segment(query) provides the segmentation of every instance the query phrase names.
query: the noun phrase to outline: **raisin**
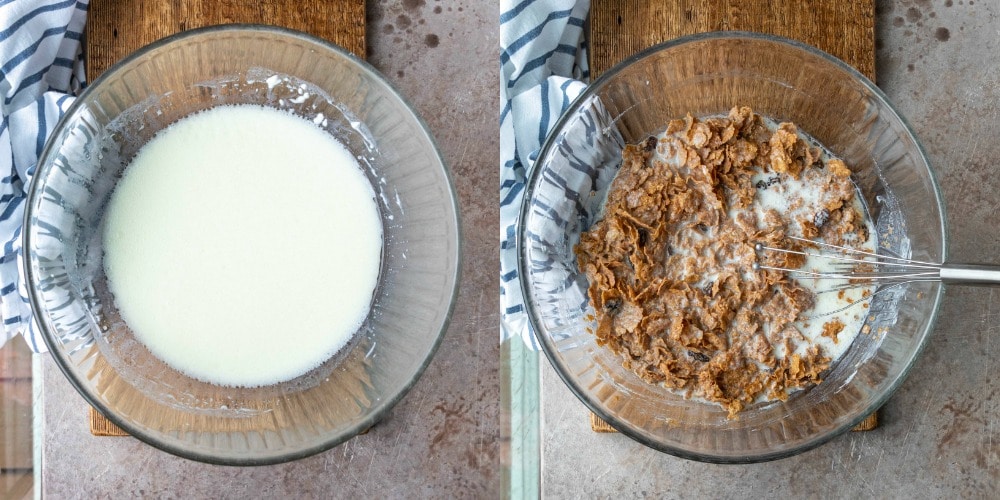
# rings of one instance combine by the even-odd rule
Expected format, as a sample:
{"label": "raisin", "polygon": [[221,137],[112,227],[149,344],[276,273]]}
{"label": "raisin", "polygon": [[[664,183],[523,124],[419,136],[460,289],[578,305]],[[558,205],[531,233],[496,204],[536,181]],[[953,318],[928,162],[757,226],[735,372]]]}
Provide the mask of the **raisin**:
{"label": "raisin", "polygon": [[612,299],[605,302],[604,307],[605,310],[610,313],[616,312],[620,308],[621,304],[620,300]]}
{"label": "raisin", "polygon": [[644,248],[648,242],[649,237],[648,232],[645,228],[638,228],[637,233],[638,231],[638,245]]}
{"label": "raisin", "polygon": [[703,362],[709,362],[710,358],[706,355],[700,352],[688,350],[688,355],[698,361]]}
{"label": "raisin", "polygon": [[643,150],[647,152],[651,152],[655,149],[658,142],[657,137],[651,136],[646,139]]}
{"label": "raisin", "polygon": [[773,176],[765,180],[759,180],[755,185],[756,188],[761,190],[766,189],[775,184],[780,183],[780,176]]}
{"label": "raisin", "polygon": [[822,227],[830,218],[830,212],[826,209],[822,209],[816,213],[814,217],[813,224],[818,228]]}
{"label": "raisin", "polygon": [[703,287],[702,290],[705,295],[709,297],[712,297],[713,293],[713,289],[714,283],[710,282]]}

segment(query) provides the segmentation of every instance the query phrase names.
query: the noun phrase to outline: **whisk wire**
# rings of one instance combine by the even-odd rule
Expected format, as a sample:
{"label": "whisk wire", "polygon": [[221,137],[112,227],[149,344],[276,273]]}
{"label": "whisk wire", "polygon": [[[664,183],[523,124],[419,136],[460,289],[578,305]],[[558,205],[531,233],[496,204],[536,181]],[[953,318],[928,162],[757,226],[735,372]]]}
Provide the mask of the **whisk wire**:
{"label": "whisk wire", "polygon": [[[786,238],[807,244],[829,249],[842,254],[849,254],[864,255],[875,259],[880,262],[893,261],[903,265],[923,266],[928,268],[939,269],[941,264],[916,260],[890,255],[880,254],[865,250],[836,245],[818,241],[792,236]],[[815,254],[818,256],[828,255],[830,254]]]}
{"label": "whisk wire", "polygon": [[[846,267],[850,264],[866,264],[880,266],[890,266],[885,270],[890,273],[894,271],[891,266],[899,266],[906,269],[905,273],[910,272],[914,269],[925,269],[933,271],[939,270],[940,266],[935,264],[909,260],[898,257],[877,254],[870,252],[832,245],[820,242],[813,242],[793,237],[788,237],[793,240],[807,241],[824,246],[828,248],[835,249],[841,253],[826,253],[797,250],[768,246],[758,243],[757,251],[767,251],[833,260],[837,261],[841,268]],[[848,256],[853,253],[863,255],[868,258],[859,258]],[[776,270],[797,271],[792,269],[771,268]],[[762,269],[768,268],[762,265],[758,267]],[[886,273],[876,273],[881,277]],[[851,270],[857,266],[849,266]],[[825,275],[831,272],[826,272],[821,274]]]}
{"label": "whisk wire", "polygon": [[[817,251],[772,247],[759,243],[754,247],[759,257],[752,267],[756,270],[771,270],[785,273],[791,278],[841,280],[841,283],[834,283],[827,289],[814,293],[840,292],[851,289],[868,288],[861,298],[837,311],[827,312],[820,316],[836,313],[881,293],[910,283],[941,282],[948,284],[956,284],[986,286],[1000,286],[1000,265],[990,264],[972,264],[938,263],[909,259],[894,255],[885,255],[886,249],[880,249],[881,253],[835,245],[823,242],[788,236],[789,240],[799,242]],[[821,269],[795,269],[764,264],[766,252],[790,254],[812,258],[828,259],[828,264]]]}
{"label": "whisk wire", "polygon": [[[804,321],[814,320],[819,318],[837,314],[857,305],[871,299],[877,295],[885,293],[914,281],[904,281],[881,286],[869,295],[853,301],[837,309],[819,314],[798,318]],[[856,288],[857,285],[843,285],[844,288],[837,288],[816,292],[822,293],[847,289]],[[926,280],[915,280],[918,281],[928,281]]]}
{"label": "whisk wire", "polygon": [[[875,296],[911,283],[941,281],[940,266],[929,262],[913,260],[891,255],[878,254],[874,252],[789,236],[789,239],[811,247],[816,250],[801,250],[768,246],[760,243],[755,246],[759,257],[765,252],[796,255],[808,258],[825,259],[826,264],[822,269],[790,268],[764,264],[764,259],[759,259],[754,265],[754,269],[765,269],[784,273],[791,278],[805,279],[830,280],[831,286],[814,292],[818,294],[843,292],[861,288],[868,288],[867,292],[838,309],[800,319],[809,320],[839,313],[861,303],[865,303]],[[832,283],[838,279],[841,283]]]}

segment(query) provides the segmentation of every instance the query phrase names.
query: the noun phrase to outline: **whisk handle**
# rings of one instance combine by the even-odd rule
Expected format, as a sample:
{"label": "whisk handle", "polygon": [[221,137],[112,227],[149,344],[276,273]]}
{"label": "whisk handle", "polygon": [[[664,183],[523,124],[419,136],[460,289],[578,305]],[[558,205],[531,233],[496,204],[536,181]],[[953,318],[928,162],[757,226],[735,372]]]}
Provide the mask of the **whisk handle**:
{"label": "whisk handle", "polygon": [[991,286],[1000,286],[1000,266],[996,265],[972,264],[943,264],[940,269],[940,278],[943,283],[952,284],[970,285]]}

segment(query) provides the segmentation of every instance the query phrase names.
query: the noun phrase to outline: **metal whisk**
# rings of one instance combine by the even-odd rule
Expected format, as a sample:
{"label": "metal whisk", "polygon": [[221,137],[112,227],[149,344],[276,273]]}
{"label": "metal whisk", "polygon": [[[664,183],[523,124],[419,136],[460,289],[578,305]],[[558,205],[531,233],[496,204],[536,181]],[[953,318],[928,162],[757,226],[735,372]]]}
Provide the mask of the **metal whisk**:
{"label": "metal whisk", "polygon": [[845,284],[832,288],[831,291],[872,285],[893,287],[913,282],[941,282],[949,284],[1000,286],[1000,265],[939,263],[927,262],[886,255],[794,237],[787,238],[818,247],[820,251],[810,251],[771,247],[758,243],[755,247],[759,257],[767,251],[834,260],[830,271],[814,271],[768,266],[760,263],[761,258],[754,265],[754,269],[768,269],[785,272],[791,277],[850,280]]}

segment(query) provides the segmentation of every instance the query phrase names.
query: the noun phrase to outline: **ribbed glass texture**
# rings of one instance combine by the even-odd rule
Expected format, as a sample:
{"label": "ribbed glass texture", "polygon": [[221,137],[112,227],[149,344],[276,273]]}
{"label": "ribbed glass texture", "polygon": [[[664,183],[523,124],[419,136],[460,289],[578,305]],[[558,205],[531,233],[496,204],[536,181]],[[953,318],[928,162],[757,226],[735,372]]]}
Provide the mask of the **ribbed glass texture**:
{"label": "ribbed glass texture", "polygon": [[[407,104],[371,67],[338,47],[300,33],[270,27],[233,25],[186,32],[146,47],[109,70],[83,93],[56,129],[40,160],[26,207],[25,264],[30,281],[29,293],[38,323],[59,366],[87,400],[129,433],[169,452],[203,461],[227,464],[266,464],[294,459],[325,450],[371,427],[401,398],[427,366],[448,324],[457,288],[461,258],[457,202],[449,174],[426,126]],[[224,388],[190,379],[162,363],[137,342],[118,314],[108,291],[103,270],[100,230],[104,207],[129,158],[158,130],[193,112],[221,104],[257,104],[290,110],[318,124],[340,140],[358,157],[376,192],[383,223],[384,242],[381,274],[368,319],[347,347],[318,368],[289,382],[253,389]],[[295,176],[295,165],[275,165],[275,176]],[[260,262],[261,267],[281,267],[283,262]],[[283,325],[274,324],[274,335],[282,335]]]}
{"label": "ribbed glass texture", "polygon": [[793,394],[787,401],[754,405],[732,420],[721,407],[691,401],[642,380],[623,367],[618,356],[595,344],[586,292],[587,280],[577,269],[573,248],[582,232],[592,224],[618,166],[623,146],[662,132],[669,120],[692,114],[698,116],[726,114],[733,106],[748,105],[756,112],[779,121],[791,121],[849,163],[876,225],[880,248],[913,258],[942,262],[946,253],[945,219],[941,193],[926,158],[912,130],[871,82],[842,62],[811,47],[775,37],[731,32],[691,36],[658,46],[627,60],[594,83],[570,108],[546,140],[528,183],[519,226],[519,269],[533,327],[552,365],[579,398],[618,430],[647,445],[675,455],[713,462],[749,462],[780,458],[814,447],[845,431],[882,405],[903,379],[932,329],[942,294],[940,284],[913,284],[877,294],[869,310],[858,309],[871,333],[861,335],[817,387]]}

